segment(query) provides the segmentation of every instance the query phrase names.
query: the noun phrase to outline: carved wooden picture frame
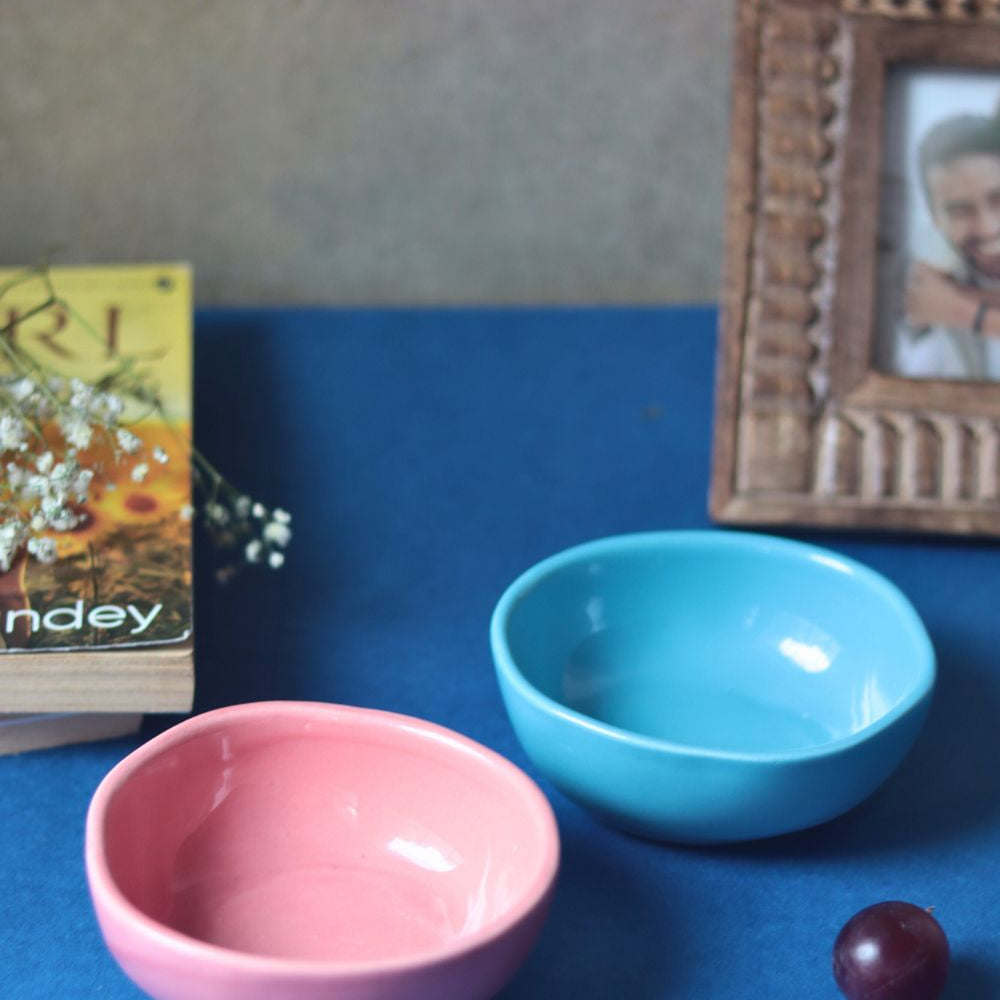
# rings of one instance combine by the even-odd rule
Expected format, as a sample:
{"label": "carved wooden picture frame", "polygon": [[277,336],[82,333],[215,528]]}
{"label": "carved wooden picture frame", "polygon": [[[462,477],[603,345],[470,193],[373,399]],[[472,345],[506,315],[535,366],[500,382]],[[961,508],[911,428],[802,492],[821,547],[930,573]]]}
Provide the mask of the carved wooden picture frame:
{"label": "carved wooden picture frame", "polygon": [[889,73],[900,66],[971,68],[1000,72],[1000,0],[737,0],[727,221],[726,275],[722,302],[711,498],[712,516],[726,523],[794,524],[1000,535],[1000,381],[900,377],[875,368],[873,359],[878,289],[877,264],[886,86]]}

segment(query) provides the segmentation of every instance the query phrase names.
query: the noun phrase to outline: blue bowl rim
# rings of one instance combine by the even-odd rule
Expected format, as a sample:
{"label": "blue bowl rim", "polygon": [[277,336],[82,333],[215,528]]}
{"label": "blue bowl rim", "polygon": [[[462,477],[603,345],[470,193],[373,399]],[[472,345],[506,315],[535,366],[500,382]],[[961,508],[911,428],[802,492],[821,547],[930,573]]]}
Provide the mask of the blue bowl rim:
{"label": "blue bowl rim", "polygon": [[[700,759],[752,762],[789,762],[821,758],[849,750],[897,723],[931,697],[936,681],[936,656],[925,626],[908,598],[886,577],[862,563],[821,546],[757,532],[730,530],[663,530],[614,535],[575,545],[539,561],[516,578],[501,595],[490,621],[490,642],[497,673],[524,699],[544,713],[617,742],[637,748]],[[914,686],[888,713],[861,729],[835,740],[793,750],[749,752],[732,751],[676,742],[631,731],[591,717],[545,695],[526,678],[515,663],[507,643],[506,626],[513,609],[540,581],[565,567],[596,556],[640,550],[694,549],[753,552],[763,555],[783,554],[821,564],[833,571],[853,575],[885,599],[887,607],[896,613],[898,622],[925,654],[917,664]]]}

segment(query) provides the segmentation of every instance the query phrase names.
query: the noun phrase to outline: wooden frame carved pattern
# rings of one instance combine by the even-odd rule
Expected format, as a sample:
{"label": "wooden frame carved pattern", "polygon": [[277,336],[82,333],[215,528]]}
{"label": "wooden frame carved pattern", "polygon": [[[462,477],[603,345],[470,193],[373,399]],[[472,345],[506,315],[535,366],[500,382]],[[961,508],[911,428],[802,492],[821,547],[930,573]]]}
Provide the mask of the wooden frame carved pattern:
{"label": "wooden frame carved pattern", "polygon": [[990,19],[1000,21],[1000,4],[995,0],[843,0],[842,7],[847,12],[857,14],[868,14],[891,17],[939,19],[949,18],[961,21]]}
{"label": "wooden frame carved pattern", "polygon": [[[923,59],[1000,66],[1000,0],[739,0],[734,67],[733,128],[729,183],[727,260],[720,343],[717,416],[711,504],[714,517],[727,522],[788,523],[1000,534],[1000,387],[892,378],[869,370],[873,331],[875,231],[885,65],[893,59]],[[970,44],[968,24],[991,25],[986,42]]]}

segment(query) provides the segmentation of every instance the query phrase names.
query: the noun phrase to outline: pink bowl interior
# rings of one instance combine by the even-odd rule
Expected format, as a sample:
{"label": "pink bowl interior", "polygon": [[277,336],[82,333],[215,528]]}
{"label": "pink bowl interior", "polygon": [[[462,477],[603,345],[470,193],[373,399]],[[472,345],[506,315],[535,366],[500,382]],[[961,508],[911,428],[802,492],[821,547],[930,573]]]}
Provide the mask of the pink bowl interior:
{"label": "pink bowl interior", "polygon": [[448,949],[510,915],[532,893],[539,893],[557,850],[551,816],[538,790],[509,763],[466,740],[416,720],[363,710],[305,706],[270,712],[220,712],[202,717],[190,738],[165,742],[130,769],[110,791],[101,831],[103,853],[111,883],[142,914],[186,936],[237,951],[281,958],[357,962],[415,958]]}

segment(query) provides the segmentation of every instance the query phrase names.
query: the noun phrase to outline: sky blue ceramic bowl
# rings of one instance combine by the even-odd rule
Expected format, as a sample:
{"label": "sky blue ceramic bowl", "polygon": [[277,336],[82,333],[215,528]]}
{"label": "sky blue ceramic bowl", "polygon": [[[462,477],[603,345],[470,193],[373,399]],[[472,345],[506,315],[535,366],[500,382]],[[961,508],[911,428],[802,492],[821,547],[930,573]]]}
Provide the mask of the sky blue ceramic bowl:
{"label": "sky blue ceramic bowl", "polygon": [[935,657],[927,633],[912,606],[893,584],[861,564],[813,545],[743,532],[705,531],[648,533],[608,538],[572,548],[529,569],[502,595],[492,618],[491,643],[502,695],[518,738],[541,772],[570,797],[620,828],[661,839],[692,842],[734,841],[776,835],[819,824],[855,806],[883,782],[909,750],[926,716],[935,680]]}

